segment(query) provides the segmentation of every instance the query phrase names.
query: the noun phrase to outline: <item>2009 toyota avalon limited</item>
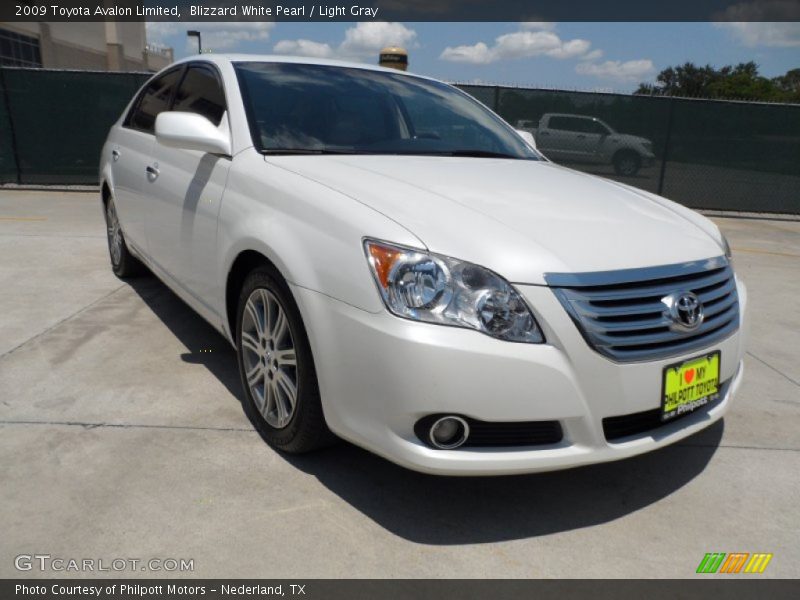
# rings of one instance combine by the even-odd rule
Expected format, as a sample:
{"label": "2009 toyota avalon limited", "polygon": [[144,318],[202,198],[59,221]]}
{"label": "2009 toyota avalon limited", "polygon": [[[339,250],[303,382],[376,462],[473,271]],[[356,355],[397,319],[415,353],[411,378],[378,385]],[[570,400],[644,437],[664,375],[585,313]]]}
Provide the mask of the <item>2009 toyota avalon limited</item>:
{"label": "2009 toyota avalon limited", "polygon": [[713,223],[685,207],[640,190],[563,168],[544,159],[527,138],[468,95],[444,83],[392,70],[331,61],[253,56],[203,55],[174,64],[150,79],[112,128],[102,152],[100,175],[112,268],[119,277],[131,276],[144,265],[236,346],[247,414],[268,443],[286,452],[304,452],[323,445],[339,436],[411,469],[442,474],[497,474],[542,471],[618,459],[659,448],[707,427],[724,415],[742,379],[746,290],[732,269],[729,245]]}

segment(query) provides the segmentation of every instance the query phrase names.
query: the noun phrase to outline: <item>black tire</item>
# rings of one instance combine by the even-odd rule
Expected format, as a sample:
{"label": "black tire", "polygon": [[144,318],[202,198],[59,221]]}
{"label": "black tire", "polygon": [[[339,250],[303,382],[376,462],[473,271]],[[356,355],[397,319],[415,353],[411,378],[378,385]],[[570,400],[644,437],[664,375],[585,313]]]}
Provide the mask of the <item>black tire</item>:
{"label": "black tire", "polygon": [[141,275],[145,272],[144,266],[129,250],[120,225],[113,198],[109,197],[105,203],[104,208],[109,254],[112,270],[117,277],[124,279]]}
{"label": "black tire", "polygon": [[[264,440],[274,448],[293,454],[308,452],[333,443],[336,439],[327,426],[323,413],[314,362],[307,336],[299,311],[287,284],[275,269],[265,265],[254,270],[246,277],[239,296],[235,331],[238,362],[242,387],[244,391],[244,411]],[[266,290],[278,303],[286,316],[296,358],[296,367],[288,369],[294,371],[296,388],[296,403],[288,421],[279,428],[269,423],[257,404],[246,375],[247,369],[246,360],[252,364],[255,354],[248,350],[247,359],[243,345],[243,325],[247,303],[254,293],[260,294],[259,290]],[[265,376],[261,379],[265,397],[268,383]],[[263,339],[265,349],[267,342]]]}
{"label": "black tire", "polygon": [[616,175],[625,176],[633,176],[637,174],[641,167],[642,163],[641,157],[638,153],[628,150],[623,150],[616,153],[613,160],[614,167]]}

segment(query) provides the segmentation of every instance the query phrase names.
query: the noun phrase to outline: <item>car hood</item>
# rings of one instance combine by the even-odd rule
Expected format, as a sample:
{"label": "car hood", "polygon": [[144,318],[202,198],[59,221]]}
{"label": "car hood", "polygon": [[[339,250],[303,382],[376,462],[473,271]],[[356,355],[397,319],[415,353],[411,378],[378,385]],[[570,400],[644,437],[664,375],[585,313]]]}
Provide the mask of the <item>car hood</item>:
{"label": "car hood", "polygon": [[651,140],[641,137],[633,135],[627,134],[619,134],[615,134],[620,140],[627,141],[631,143],[648,144],[652,144]]}
{"label": "car hood", "polygon": [[340,192],[377,211],[409,230],[428,250],[483,265],[515,283],[542,284],[546,273],[603,271],[687,262],[722,255],[721,245],[711,236],[716,227],[694,213],[690,219],[685,208],[614,182],[541,161],[452,157],[398,156],[270,156],[265,160]]}

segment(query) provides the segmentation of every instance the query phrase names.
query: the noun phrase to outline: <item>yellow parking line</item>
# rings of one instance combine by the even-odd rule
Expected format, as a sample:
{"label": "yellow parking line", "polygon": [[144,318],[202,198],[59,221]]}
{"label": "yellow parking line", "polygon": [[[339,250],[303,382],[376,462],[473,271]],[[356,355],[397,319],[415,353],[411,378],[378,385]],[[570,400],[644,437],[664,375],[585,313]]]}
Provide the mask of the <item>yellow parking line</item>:
{"label": "yellow parking line", "polygon": [[0,216],[0,221],[45,221],[48,219],[45,217],[6,217]]}
{"label": "yellow parking line", "polygon": [[749,248],[736,248],[736,247],[732,249],[736,252],[740,252],[760,254],[769,255],[781,256],[785,257],[800,258],[800,254],[787,253],[781,252],[771,251]]}

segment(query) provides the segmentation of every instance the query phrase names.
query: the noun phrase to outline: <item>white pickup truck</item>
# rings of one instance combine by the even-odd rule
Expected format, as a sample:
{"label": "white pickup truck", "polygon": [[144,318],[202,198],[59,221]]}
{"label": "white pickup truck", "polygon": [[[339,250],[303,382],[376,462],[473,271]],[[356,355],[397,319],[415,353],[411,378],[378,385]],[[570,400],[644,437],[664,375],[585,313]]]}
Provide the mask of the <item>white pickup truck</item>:
{"label": "white pickup truck", "polygon": [[651,166],[655,157],[652,151],[652,141],[641,137],[619,133],[600,119],[585,115],[554,113],[546,113],[540,119],[537,127],[531,127],[535,122],[527,120],[517,121],[516,128],[533,133],[538,149],[554,162],[565,162],[613,165],[616,173],[623,176],[633,176],[644,166]]}

